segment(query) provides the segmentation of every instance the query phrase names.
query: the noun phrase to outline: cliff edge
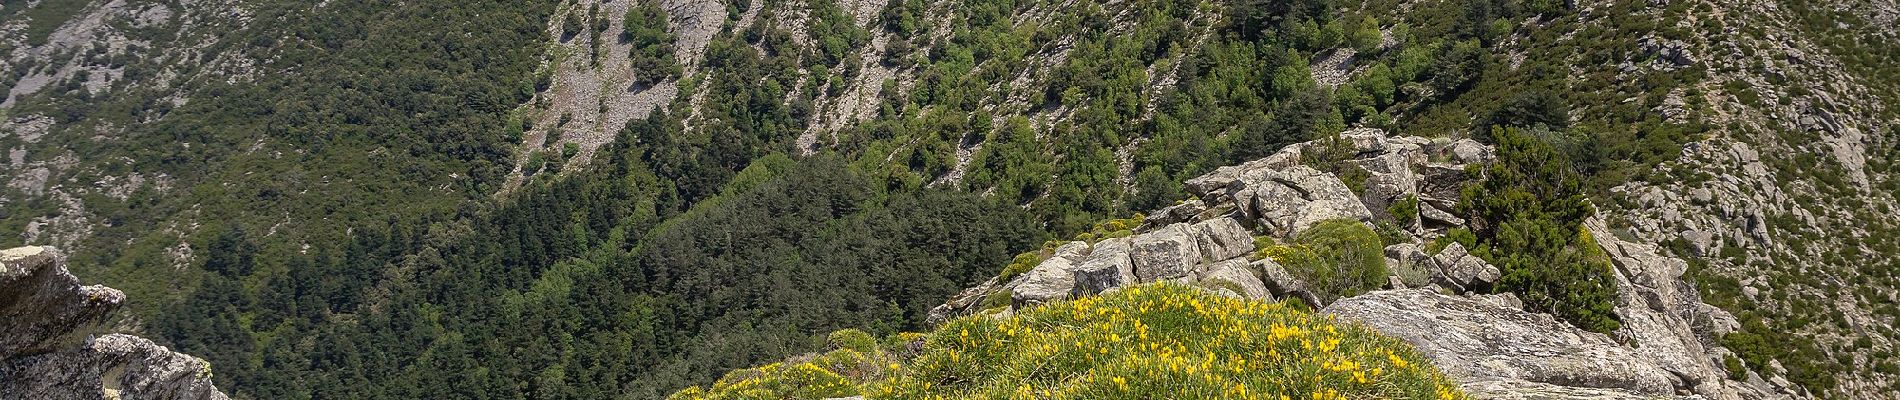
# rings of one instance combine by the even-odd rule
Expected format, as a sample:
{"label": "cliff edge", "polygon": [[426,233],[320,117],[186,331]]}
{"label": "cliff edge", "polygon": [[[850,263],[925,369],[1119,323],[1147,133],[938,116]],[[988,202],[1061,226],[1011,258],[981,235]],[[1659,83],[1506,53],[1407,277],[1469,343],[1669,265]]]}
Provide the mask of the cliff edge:
{"label": "cliff edge", "polygon": [[0,399],[228,399],[212,384],[210,364],[193,356],[175,353],[144,338],[122,334],[95,335],[101,323],[126,300],[123,292],[104,286],[81,286],[76,277],[69,273],[59,252],[52,247],[23,247],[0,251],[0,322],[0,366]]}

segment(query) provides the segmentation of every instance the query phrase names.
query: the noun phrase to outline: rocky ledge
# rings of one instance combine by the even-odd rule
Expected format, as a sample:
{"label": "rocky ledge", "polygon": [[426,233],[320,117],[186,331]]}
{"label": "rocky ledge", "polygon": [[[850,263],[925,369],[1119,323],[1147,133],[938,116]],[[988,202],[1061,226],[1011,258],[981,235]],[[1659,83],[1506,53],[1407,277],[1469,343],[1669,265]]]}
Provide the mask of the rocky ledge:
{"label": "rocky ledge", "polygon": [[[982,312],[1007,313],[1024,306],[1111,291],[1128,285],[1159,281],[1180,281],[1226,295],[1266,299],[1297,298],[1335,317],[1360,323],[1410,343],[1480,399],[1634,399],[1639,398],[1756,399],[1788,397],[1755,378],[1745,382],[1729,379],[1720,361],[1729,353],[1716,339],[1738,327],[1733,316],[1703,302],[1682,278],[1688,263],[1661,254],[1656,246],[1619,240],[1598,218],[1585,225],[1615,267],[1620,328],[1608,335],[1582,330],[1545,314],[1525,310],[1522,302],[1510,294],[1486,294],[1500,278],[1500,271],[1455,243],[1429,255],[1424,244],[1465,223],[1450,212],[1461,188],[1471,180],[1466,165],[1492,162],[1494,150],[1477,142],[1390,136],[1372,128],[1344,132],[1337,141],[1295,144],[1267,158],[1219,169],[1185,184],[1197,198],[1154,212],[1125,237],[1060,244],[1028,272],[968,289],[931,313],[932,321]],[[1387,288],[1325,304],[1305,289],[1308,285],[1269,258],[1253,259],[1255,236],[1285,240],[1325,219],[1349,219],[1370,223],[1384,219],[1391,203],[1417,198],[1420,219],[1400,228],[1410,241],[1385,248],[1387,269],[1422,272],[1409,277],[1391,276]],[[1351,162],[1369,173],[1357,194],[1335,175],[1306,164],[1306,153],[1343,151]]]}
{"label": "rocky ledge", "polygon": [[210,365],[201,359],[173,352],[141,337],[121,334],[95,335],[101,322],[122,304],[126,296],[117,290],[101,286],[83,286],[68,272],[58,251],[49,247],[25,247],[0,251],[0,322],[0,364],[0,399],[227,399],[212,383]]}

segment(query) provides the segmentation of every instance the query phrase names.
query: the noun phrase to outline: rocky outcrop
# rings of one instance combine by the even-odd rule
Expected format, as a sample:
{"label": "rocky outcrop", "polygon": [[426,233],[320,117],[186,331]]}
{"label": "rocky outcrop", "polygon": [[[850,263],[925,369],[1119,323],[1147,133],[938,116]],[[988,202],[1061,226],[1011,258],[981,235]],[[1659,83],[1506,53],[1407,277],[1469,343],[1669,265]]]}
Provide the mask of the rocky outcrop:
{"label": "rocky outcrop", "polygon": [[1136,277],[1145,282],[1184,277],[1192,273],[1192,268],[1201,262],[1201,252],[1183,224],[1175,224],[1161,229],[1134,237],[1131,250],[1131,256]]}
{"label": "rocky outcrop", "polygon": [[1633,349],[1623,347],[1602,334],[1588,332],[1559,321],[1549,315],[1508,307],[1510,300],[1491,295],[1464,297],[1443,295],[1429,290],[1392,290],[1343,299],[1325,307],[1321,312],[1347,320],[1360,322],[1411,344],[1448,374],[1469,381],[1509,379],[1565,386],[1618,390],[1640,395],[1658,396],[1674,394],[1680,383],[1660,366]]}
{"label": "rocky outcrop", "polygon": [[83,339],[88,330],[123,303],[125,295],[117,290],[101,286],[80,286],[76,278],[64,269],[59,252],[48,247],[24,247],[0,251],[0,321],[7,321],[0,325],[0,361],[23,355],[37,354],[69,347]]}
{"label": "rocky outcrop", "polygon": [[[1619,298],[1615,310],[1622,325],[1609,335],[1583,331],[1546,315],[1523,311],[1521,302],[1508,295],[1449,296],[1430,290],[1393,290],[1344,299],[1327,306],[1323,312],[1356,321],[1411,343],[1446,371],[1463,381],[1467,390],[1479,398],[1506,399],[1582,398],[1587,399],[1649,398],[1688,395],[1709,399],[1750,399],[1777,398],[1771,387],[1728,379],[1720,361],[1732,352],[1712,344],[1739,325],[1733,316],[1703,302],[1680,276],[1688,269],[1685,261],[1661,255],[1657,246],[1631,243],[1616,238],[1601,220],[1593,219],[1585,225],[1615,268]],[[1442,291],[1474,282],[1496,282],[1496,271],[1454,243],[1434,256],[1427,256],[1411,245],[1395,245],[1388,249],[1388,258],[1435,267],[1433,281]]]}
{"label": "rocky outcrop", "polygon": [[[1471,178],[1466,165],[1493,161],[1494,150],[1477,142],[1384,137],[1378,130],[1359,129],[1343,133],[1337,140],[1292,145],[1270,157],[1215,171],[1187,182],[1188,191],[1200,197],[1151,213],[1131,237],[1064,244],[1049,251],[1041,263],[1019,277],[974,288],[933,311],[933,321],[980,311],[980,300],[1006,293],[1015,307],[1111,291],[1127,285],[1159,281],[1184,282],[1219,294],[1262,299],[1292,299],[1323,308],[1322,312],[1362,324],[1411,343],[1480,399],[1619,399],[1654,398],[1749,399],[1771,398],[1771,389],[1729,379],[1721,358],[1732,353],[1715,343],[1739,324],[1733,316],[1703,302],[1682,278],[1688,263],[1662,255],[1656,246],[1627,242],[1614,236],[1600,219],[1585,225],[1615,269],[1619,298],[1615,308],[1622,327],[1608,335],[1582,330],[1546,314],[1529,311],[1514,294],[1490,294],[1502,280],[1502,271],[1455,242],[1429,254],[1424,244],[1465,222],[1448,211]],[[1255,235],[1284,239],[1294,237],[1317,221],[1335,218],[1391,223],[1388,206],[1412,195],[1419,201],[1419,222],[1402,228],[1410,239],[1385,248],[1391,290],[1377,291],[1324,304],[1298,276],[1270,258],[1253,259]],[[1369,174],[1364,192],[1355,194],[1335,175],[1302,164],[1309,152],[1343,153]]]}
{"label": "rocky outcrop", "polygon": [[102,286],[80,286],[76,278],[68,272],[58,251],[49,247],[25,247],[0,251],[0,322],[0,380],[0,399],[226,399],[212,384],[210,365],[199,358],[173,352],[146,339],[121,333],[94,337],[101,322],[125,300],[122,292]]}
{"label": "rocky outcrop", "polygon": [[1661,255],[1657,246],[1630,243],[1616,237],[1601,219],[1592,219],[1584,225],[1611,261],[1618,288],[1618,298],[1615,310],[1621,322],[1620,328],[1612,334],[1620,341],[1640,348],[1644,355],[1681,380],[1685,387],[1710,398],[1764,398],[1772,390],[1727,380],[1721,363],[1724,355],[1733,354],[1714,344],[1724,335],[1734,331],[1740,324],[1727,312],[1702,302],[1695,289],[1681,279],[1689,267],[1686,261]]}
{"label": "rocky outcrop", "polygon": [[39,399],[144,399],[211,400],[228,398],[212,385],[210,364],[195,357],[173,352],[146,339],[125,334],[110,334],[88,341],[82,348],[17,359],[0,368],[0,394],[0,398]]}
{"label": "rocky outcrop", "polygon": [[[1438,215],[1436,224],[1416,224],[1407,231],[1428,237],[1463,222],[1435,207],[1447,207],[1467,180],[1463,162],[1488,162],[1493,150],[1475,142],[1404,137],[1392,138],[1377,129],[1359,128],[1343,132],[1338,138],[1291,145],[1269,157],[1235,166],[1224,167],[1186,182],[1187,190],[1199,197],[1150,213],[1131,237],[1065,243],[1043,255],[1043,261],[1026,272],[1007,280],[994,280],[967,290],[932,311],[929,320],[940,321],[1002,305],[994,299],[1007,294],[1010,306],[1025,306],[1078,296],[1094,295],[1127,285],[1168,280],[1197,284],[1251,298],[1294,298],[1315,306],[1323,305],[1307,285],[1271,259],[1253,259],[1256,235],[1287,239],[1325,219],[1349,219],[1369,222],[1384,217],[1390,204],[1414,195],[1421,200],[1421,214]],[[1434,257],[1415,251],[1440,286],[1459,292],[1488,288],[1500,278],[1498,270],[1458,248]],[[1365,191],[1357,194],[1335,175],[1303,164],[1307,154],[1345,154],[1346,161],[1370,172]],[[1431,283],[1420,281],[1406,284],[1420,286]]]}
{"label": "rocky outcrop", "polygon": [[1486,291],[1502,277],[1498,268],[1487,263],[1478,257],[1470,254],[1461,244],[1451,243],[1437,254],[1427,259],[1432,269],[1432,278],[1434,282],[1458,292],[1476,291],[1481,292]]}
{"label": "rocky outcrop", "polygon": [[1371,212],[1347,186],[1333,175],[1305,166],[1293,166],[1285,168],[1266,168],[1244,171],[1227,187],[1225,195],[1232,198],[1246,217],[1256,221],[1270,236],[1289,237],[1323,220],[1342,218],[1369,221],[1372,217]]}
{"label": "rocky outcrop", "polygon": [[1211,286],[1233,290],[1237,294],[1246,298],[1266,299],[1271,298],[1273,294],[1266,286],[1259,276],[1245,260],[1233,259],[1211,266],[1208,271],[1199,277],[1200,281]]}

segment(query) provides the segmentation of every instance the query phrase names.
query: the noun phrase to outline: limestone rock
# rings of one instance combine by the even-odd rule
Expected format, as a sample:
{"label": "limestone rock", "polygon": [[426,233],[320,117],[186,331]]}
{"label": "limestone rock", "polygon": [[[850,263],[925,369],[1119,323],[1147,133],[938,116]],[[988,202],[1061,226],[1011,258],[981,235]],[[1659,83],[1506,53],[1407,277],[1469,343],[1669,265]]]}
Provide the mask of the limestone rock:
{"label": "limestone rock", "polygon": [[1507,379],[1583,388],[1613,389],[1648,396],[1672,395],[1682,382],[1636,351],[1621,346],[1601,334],[1584,331],[1548,316],[1500,306],[1496,301],[1443,295],[1429,290],[1396,290],[1376,292],[1341,300],[1324,308],[1322,312],[1345,320],[1356,321],[1411,344],[1453,378],[1468,382]]}

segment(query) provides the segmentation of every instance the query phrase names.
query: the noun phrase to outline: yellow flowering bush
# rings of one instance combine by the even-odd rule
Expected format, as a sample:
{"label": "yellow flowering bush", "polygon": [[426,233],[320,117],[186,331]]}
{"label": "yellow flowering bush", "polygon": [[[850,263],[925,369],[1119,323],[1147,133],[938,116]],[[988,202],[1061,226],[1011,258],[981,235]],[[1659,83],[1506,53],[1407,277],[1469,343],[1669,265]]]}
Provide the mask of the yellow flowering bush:
{"label": "yellow flowering bush", "polygon": [[[674,395],[678,399],[811,399],[860,395],[873,399],[1105,399],[1130,398],[1209,399],[1423,399],[1462,400],[1468,397],[1406,344],[1356,325],[1346,325],[1281,304],[1215,296],[1191,287],[1167,283],[1131,287],[1105,296],[1085,298],[1026,309],[1006,318],[975,316],[953,320],[921,338],[921,351],[908,355],[913,345],[891,340],[871,355],[851,351],[863,360],[827,370],[830,354],[789,367],[779,364],[730,375],[708,389],[692,388]],[[823,385],[818,388],[800,387],[796,384]]]}

